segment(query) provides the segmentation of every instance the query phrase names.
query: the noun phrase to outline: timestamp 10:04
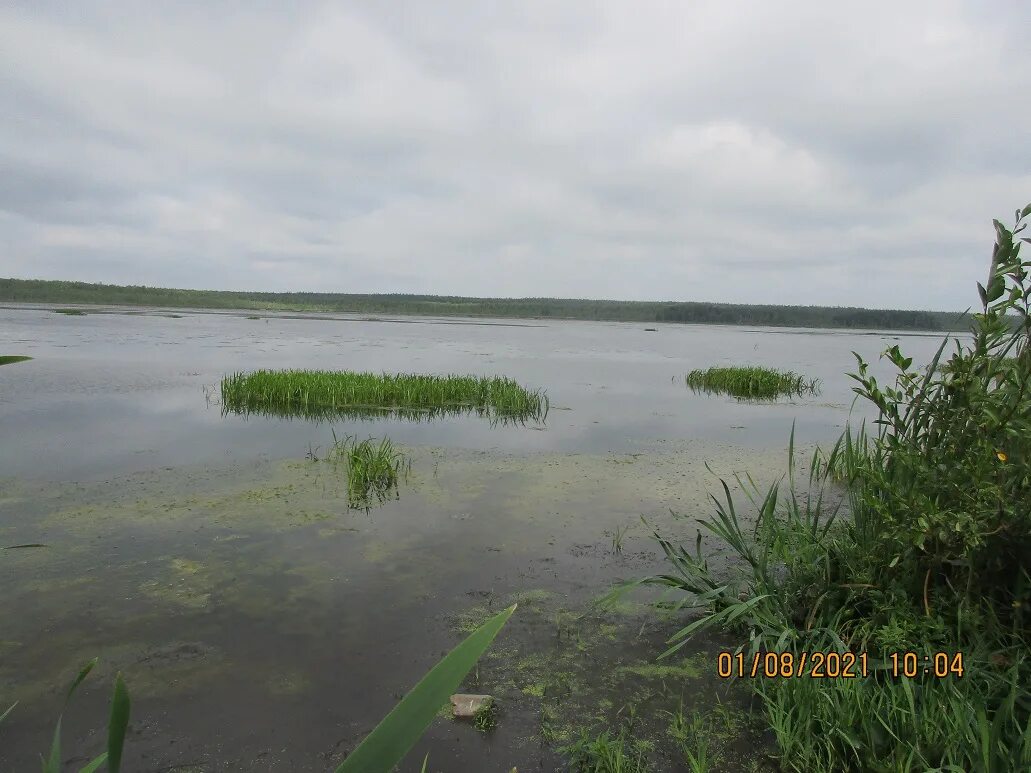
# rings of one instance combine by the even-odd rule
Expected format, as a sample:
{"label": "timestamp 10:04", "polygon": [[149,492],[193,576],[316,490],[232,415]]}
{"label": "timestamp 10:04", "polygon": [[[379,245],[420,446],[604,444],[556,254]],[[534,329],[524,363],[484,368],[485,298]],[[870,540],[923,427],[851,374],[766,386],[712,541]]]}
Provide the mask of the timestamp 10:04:
{"label": "timestamp 10:04", "polygon": [[[749,655],[724,651],[717,655],[717,675],[722,678],[744,677],[787,678],[866,678],[871,671],[871,659],[866,652],[805,651],[799,652],[757,652]],[[942,678],[951,676],[962,677],[964,672],[963,653],[937,652],[925,655],[910,651],[890,653],[884,661],[873,665],[873,669],[886,671],[893,677],[915,678],[920,675]]]}

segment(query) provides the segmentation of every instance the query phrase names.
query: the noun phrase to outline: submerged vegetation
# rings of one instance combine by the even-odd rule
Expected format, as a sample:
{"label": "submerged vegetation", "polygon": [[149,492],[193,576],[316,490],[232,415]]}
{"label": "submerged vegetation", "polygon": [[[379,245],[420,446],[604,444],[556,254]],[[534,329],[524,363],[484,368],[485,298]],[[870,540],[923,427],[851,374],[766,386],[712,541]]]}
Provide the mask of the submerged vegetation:
{"label": "submerged vegetation", "polygon": [[32,360],[33,358],[29,356],[17,355],[0,355],[0,365],[12,364]]}
{"label": "submerged vegetation", "polygon": [[260,370],[248,374],[238,373],[222,378],[221,389],[223,411],[245,414],[254,413],[281,416],[299,416],[312,419],[351,417],[399,416],[413,418],[474,412],[492,419],[541,420],[546,418],[549,406],[547,395],[543,390],[528,390],[509,378],[450,375],[377,374],[364,372],[297,370],[276,371]]}
{"label": "submerged vegetation", "polygon": [[[94,773],[103,766],[110,773],[116,773],[120,771],[125,738],[127,732],[131,706],[129,694],[120,672],[116,676],[114,688],[110,705],[107,741],[107,750],[96,757],[79,769],[79,773]],[[78,688],[96,666],[99,659],[95,658],[84,664],[66,692],[61,714],[57,720],[49,752],[46,757],[41,756],[41,768],[43,773],[60,773],[66,768],[62,753],[62,727],[63,713]],[[16,709],[17,702],[0,714],[0,724]]]}
{"label": "submerged vegetation", "polygon": [[695,391],[717,394],[726,394],[745,399],[772,399],[785,395],[817,394],[819,387],[818,379],[808,379],[791,371],[780,371],[760,366],[741,366],[737,367],[712,367],[702,370],[694,370],[687,374],[685,380],[688,387]]}
{"label": "submerged vegetation", "polygon": [[[786,487],[776,484],[763,493],[747,480],[738,480],[759,509],[753,520],[739,513],[727,482],[714,516],[701,521],[705,530],[729,546],[740,560],[738,573],[709,566],[698,533],[693,549],[656,534],[672,567],[668,573],[638,581],[667,588],[679,607],[699,607],[704,613],[670,639],[669,655],[700,630],[719,626],[740,633],[744,677],[757,663],[760,677],[747,680],[761,698],[785,768],[801,771],[1031,770],[1031,446],[1031,374],[1026,366],[1031,332],[1031,261],[1021,261],[1019,235],[1031,208],[1018,211],[1013,231],[995,221],[997,238],[987,283],[978,287],[982,305],[967,343],[957,341],[948,362],[940,365],[947,341],[926,369],[916,369],[895,345],[884,354],[897,370],[894,386],[879,385],[859,356],[855,392],[878,408],[877,434],[848,430],[829,453],[814,455],[806,483],[797,483],[793,462]],[[820,666],[811,653],[835,653],[822,662],[823,679],[809,678]],[[856,657],[849,678],[833,657]],[[840,498],[838,480],[845,484],[847,511],[831,503]]]}
{"label": "submerged vegetation", "polygon": [[44,280],[0,279],[0,301],[32,303],[69,303],[221,309],[245,309],[397,314],[446,315],[516,318],[545,318],[619,321],[843,328],[926,330],[962,330],[969,319],[957,312],[870,309],[841,307],[756,305],[695,302],[639,301],[545,298],[487,298],[401,294],[285,293],[257,293],[125,286]]}
{"label": "submerged vegetation", "polygon": [[398,477],[410,471],[411,462],[387,437],[376,443],[372,437],[359,442],[356,436],[346,436],[339,440],[334,432],[334,444],[328,456],[328,460],[346,465],[348,481],[348,506],[355,509],[369,509],[374,500],[380,504],[391,498],[398,498]]}

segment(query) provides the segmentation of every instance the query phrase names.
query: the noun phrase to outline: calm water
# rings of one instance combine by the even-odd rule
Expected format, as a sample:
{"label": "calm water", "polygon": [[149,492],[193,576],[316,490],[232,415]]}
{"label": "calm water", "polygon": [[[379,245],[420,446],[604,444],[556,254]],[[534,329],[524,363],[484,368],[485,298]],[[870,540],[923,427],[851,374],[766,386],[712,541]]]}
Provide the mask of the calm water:
{"label": "calm water", "polygon": [[[389,435],[400,442],[468,449],[601,452],[639,450],[669,439],[696,438],[740,441],[740,432],[756,447],[782,446],[794,421],[800,438],[824,442],[836,436],[847,419],[853,396],[846,372],[853,368],[852,350],[875,363],[881,350],[897,342],[918,362],[929,360],[941,340],[939,336],[708,326],[662,325],[653,333],[636,324],[567,321],[522,323],[414,318],[374,321],[352,318],[327,320],[275,317],[252,321],[241,315],[183,313],[182,318],[96,314],[69,317],[48,311],[0,309],[0,352],[31,355],[36,360],[0,369],[0,423],[5,438],[0,450],[1,474],[66,480],[97,477],[163,466],[261,456],[292,457],[329,440],[328,428],[303,422],[222,416],[217,404],[206,404],[205,387],[216,395],[220,377],[229,372],[262,368],[312,368],[507,375],[530,387],[545,387],[555,408],[543,429],[497,427],[472,417],[418,424],[396,421],[333,423],[338,430]],[[796,370],[823,382],[821,395],[763,406],[692,394],[683,387],[682,375],[693,368],[744,362]]]}
{"label": "calm water", "polygon": [[[779,474],[792,422],[801,443],[832,442],[849,417],[851,350],[871,360],[894,342],[918,362],[930,359],[940,337],[667,325],[651,333],[632,323],[321,319],[178,312],[182,317],[118,314],[65,316],[44,310],[0,308],[0,354],[30,354],[35,360],[0,368],[0,547],[37,542],[47,547],[0,550],[0,709],[21,702],[0,730],[0,771],[36,767],[69,682],[82,662],[99,654],[102,662],[65,715],[65,748],[76,769],[103,747],[104,707],[115,671],[124,671],[135,703],[126,759],[131,770],[326,770],[339,760],[460,636],[462,625],[517,599],[524,603],[481,668],[479,689],[499,695],[505,708],[499,728],[490,736],[438,719],[403,770],[414,770],[429,751],[433,770],[555,769],[558,760],[538,735],[541,701],[556,700],[556,721],[571,724],[609,698],[641,691],[626,675],[655,656],[669,629],[641,633],[641,618],[560,622],[618,578],[641,575],[663,566],[642,515],[656,528],[695,533],[669,512],[704,516],[715,481],[706,464],[723,474],[747,470],[768,481]],[[503,374],[548,391],[553,408],[544,426],[493,426],[472,416],[415,424],[401,421],[333,422],[336,433],[386,434],[410,448],[414,470],[396,500],[369,513],[346,510],[339,470],[303,460],[306,450],[327,444],[331,425],[224,415],[206,398],[226,372],[266,367]],[[690,368],[744,362],[789,368],[822,380],[820,396],[762,406],[690,393],[682,382]],[[647,694],[709,706],[720,694],[711,678],[685,679],[687,693],[671,697],[654,684]],[[563,698],[539,697],[562,663]],[[703,667],[715,643],[702,641],[693,650]],[[623,546],[614,550],[613,535],[624,530]]]}

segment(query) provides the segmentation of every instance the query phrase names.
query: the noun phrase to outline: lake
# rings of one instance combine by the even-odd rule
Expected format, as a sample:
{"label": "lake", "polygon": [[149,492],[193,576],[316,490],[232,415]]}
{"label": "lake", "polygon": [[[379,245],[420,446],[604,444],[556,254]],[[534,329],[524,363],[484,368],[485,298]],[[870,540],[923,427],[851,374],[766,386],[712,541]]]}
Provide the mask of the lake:
{"label": "lake", "polygon": [[[671,673],[652,664],[676,624],[632,601],[601,612],[589,603],[616,582],[664,568],[652,528],[692,541],[721,477],[747,472],[768,483],[783,473],[792,426],[800,448],[832,444],[851,417],[854,350],[868,360],[879,379],[891,374],[877,355],[896,343],[918,363],[931,359],[941,334],[753,328],[620,323],[260,313],[94,309],[79,317],[36,306],[0,307],[0,354],[31,355],[33,360],[0,367],[0,546],[45,545],[0,551],[0,712],[16,700],[20,703],[0,728],[0,770],[38,766],[69,684],[82,662],[99,655],[100,664],[71,703],[64,720],[65,751],[81,764],[104,747],[107,701],[115,672],[123,671],[134,701],[125,761],[128,770],[328,770],[337,764],[439,657],[488,614],[518,600],[521,606],[467,686],[500,697],[500,725],[488,735],[446,718],[437,719],[402,769],[417,770],[427,752],[432,770],[554,769],[555,748],[577,726],[610,720],[629,704],[644,711],[676,698],[710,708],[730,694],[712,675],[720,639],[699,639]],[[397,419],[321,422],[223,414],[217,399],[221,376],[260,368],[305,368],[503,375],[548,393],[552,407],[545,422],[497,426],[473,415],[413,422]],[[346,507],[346,478],[322,458],[333,432],[394,439],[412,455],[412,470],[395,500],[367,512]],[[721,364],[759,364],[797,371],[822,382],[817,396],[759,404],[693,393],[683,385],[686,371]],[[754,741],[742,725],[736,745],[743,755]],[[854,424],[874,414],[858,404],[852,414]]]}

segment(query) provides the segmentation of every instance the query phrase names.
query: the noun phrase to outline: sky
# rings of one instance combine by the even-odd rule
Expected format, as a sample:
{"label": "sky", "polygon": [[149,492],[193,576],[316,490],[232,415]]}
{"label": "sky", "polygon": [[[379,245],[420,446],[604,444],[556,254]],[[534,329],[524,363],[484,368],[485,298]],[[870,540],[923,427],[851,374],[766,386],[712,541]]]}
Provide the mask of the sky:
{"label": "sky", "polygon": [[957,310],[975,304],[993,244],[992,217],[1012,221],[1013,210],[1031,201],[1030,2],[718,0],[582,2],[245,2],[8,2],[0,11],[0,276],[216,289],[718,301]]}

